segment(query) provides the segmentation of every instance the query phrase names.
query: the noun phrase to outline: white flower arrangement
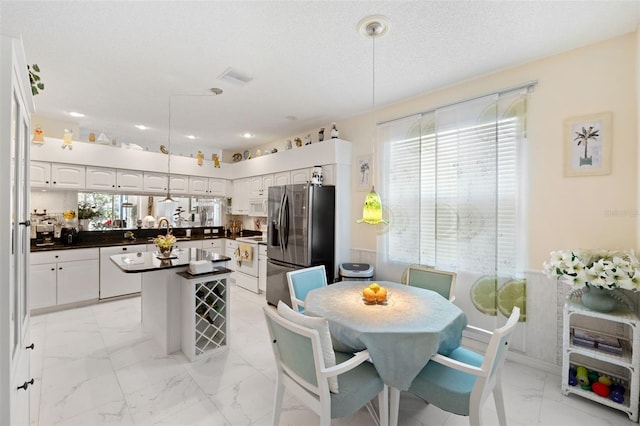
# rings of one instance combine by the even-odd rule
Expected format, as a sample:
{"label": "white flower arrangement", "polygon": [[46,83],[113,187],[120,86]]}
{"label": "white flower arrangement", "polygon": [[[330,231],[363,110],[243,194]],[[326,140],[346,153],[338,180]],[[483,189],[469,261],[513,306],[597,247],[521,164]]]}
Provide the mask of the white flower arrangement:
{"label": "white flower arrangement", "polygon": [[614,289],[618,288],[636,291],[640,291],[640,263],[633,250],[617,251],[598,249],[591,250],[568,250],[551,252],[551,257],[549,261],[544,263],[544,272],[550,278],[557,277],[569,284],[576,287],[581,287],[588,284],[607,289]]}

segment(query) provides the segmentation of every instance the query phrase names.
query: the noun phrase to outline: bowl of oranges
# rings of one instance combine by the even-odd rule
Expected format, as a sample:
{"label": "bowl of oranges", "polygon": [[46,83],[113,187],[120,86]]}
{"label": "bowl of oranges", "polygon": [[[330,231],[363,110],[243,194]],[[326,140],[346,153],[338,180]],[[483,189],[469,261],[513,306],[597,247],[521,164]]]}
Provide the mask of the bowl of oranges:
{"label": "bowl of oranges", "polygon": [[377,283],[371,283],[370,285],[364,288],[362,292],[363,296],[363,301],[367,304],[383,304],[387,302],[388,293],[386,288],[381,286]]}

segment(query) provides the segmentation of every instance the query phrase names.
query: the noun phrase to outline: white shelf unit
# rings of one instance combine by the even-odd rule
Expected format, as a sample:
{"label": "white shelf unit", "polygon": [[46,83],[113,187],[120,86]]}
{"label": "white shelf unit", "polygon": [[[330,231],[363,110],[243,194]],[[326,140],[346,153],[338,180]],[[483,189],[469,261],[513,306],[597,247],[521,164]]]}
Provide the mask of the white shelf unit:
{"label": "white shelf unit", "polygon": [[[577,301],[569,300],[565,303],[563,319],[562,391],[564,395],[575,394],[626,413],[632,421],[638,422],[639,413],[640,383],[640,331],[639,326],[640,320],[635,313],[618,310],[608,313],[601,313],[590,310]],[[569,384],[569,370],[578,366],[585,366],[589,372],[594,371],[606,376],[613,382],[622,384],[625,388],[624,401],[620,403],[598,395],[590,390],[585,390],[578,384],[574,386]],[[617,354],[598,349],[574,344],[573,332],[577,329],[605,337],[612,337],[618,339],[622,347],[622,352]]]}
{"label": "white shelf unit", "polygon": [[227,348],[229,323],[228,318],[228,302],[229,298],[227,281],[230,275],[229,273],[208,274],[201,276],[190,276],[185,272],[178,274],[183,278],[182,297],[182,352],[192,361],[213,355]]}

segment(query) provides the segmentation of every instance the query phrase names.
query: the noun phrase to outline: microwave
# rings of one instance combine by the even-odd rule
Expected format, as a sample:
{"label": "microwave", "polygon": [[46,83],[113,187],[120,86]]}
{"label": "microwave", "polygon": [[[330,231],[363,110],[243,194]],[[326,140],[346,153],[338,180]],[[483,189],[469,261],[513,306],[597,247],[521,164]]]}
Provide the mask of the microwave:
{"label": "microwave", "polygon": [[259,198],[257,199],[249,199],[249,216],[261,216],[265,217],[269,214],[267,212],[268,206],[266,198]]}

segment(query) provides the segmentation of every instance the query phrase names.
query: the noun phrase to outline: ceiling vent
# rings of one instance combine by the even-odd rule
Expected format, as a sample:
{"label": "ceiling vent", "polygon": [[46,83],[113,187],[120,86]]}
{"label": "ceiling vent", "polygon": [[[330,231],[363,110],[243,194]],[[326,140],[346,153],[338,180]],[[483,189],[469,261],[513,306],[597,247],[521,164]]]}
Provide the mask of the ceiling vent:
{"label": "ceiling vent", "polygon": [[239,86],[243,86],[252,81],[252,78],[241,72],[230,67],[217,77],[220,79]]}

